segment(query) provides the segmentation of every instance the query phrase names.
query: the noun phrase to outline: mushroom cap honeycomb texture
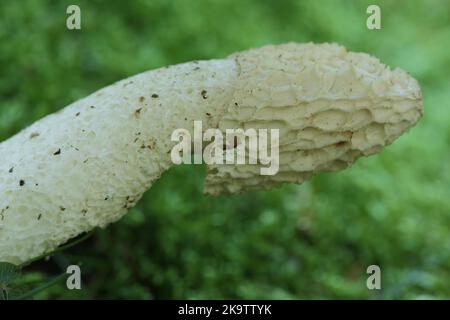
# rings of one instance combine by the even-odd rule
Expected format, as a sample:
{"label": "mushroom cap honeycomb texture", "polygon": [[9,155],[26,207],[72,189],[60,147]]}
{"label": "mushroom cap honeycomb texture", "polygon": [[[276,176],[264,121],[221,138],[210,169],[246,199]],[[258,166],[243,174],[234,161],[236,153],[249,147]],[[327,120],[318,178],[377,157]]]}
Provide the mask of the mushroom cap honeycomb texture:
{"label": "mushroom cap honeycomb texture", "polygon": [[368,54],[347,52],[344,47],[333,44],[290,44],[248,50],[221,60],[196,61],[145,72],[118,82],[75,102],[58,112],[42,119],[0,144],[0,261],[19,264],[51,251],[71,238],[97,227],[104,227],[122,217],[172,164],[169,154],[173,146],[171,135],[176,128],[185,128],[192,132],[194,119],[203,121],[203,128],[275,128],[280,130],[280,170],[274,176],[260,176],[260,165],[208,165],[205,192],[210,194],[233,193],[251,189],[269,189],[284,182],[300,183],[317,173],[345,169],[360,156],[373,154],[394,140],[418,121],[422,114],[422,102],[419,84],[404,71],[397,69],[393,71]]}
{"label": "mushroom cap honeycomb texture", "polygon": [[[349,52],[344,47],[334,44],[291,44],[268,46],[231,55],[238,65],[239,74],[229,109],[219,123],[219,128],[223,131],[235,128],[273,128],[279,130],[279,172],[275,175],[260,175],[261,165],[209,165],[204,191],[211,194],[231,193],[255,189],[270,189],[284,182],[301,183],[317,173],[345,169],[362,155],[368,156],[377,152],[384,146],[391,143],[419,120],[422,114],[422,101],[420,88],[416,80],[400,69],[391,70],[377,59],[366,54]],[[247,144],[246,155],[250,154]]]}

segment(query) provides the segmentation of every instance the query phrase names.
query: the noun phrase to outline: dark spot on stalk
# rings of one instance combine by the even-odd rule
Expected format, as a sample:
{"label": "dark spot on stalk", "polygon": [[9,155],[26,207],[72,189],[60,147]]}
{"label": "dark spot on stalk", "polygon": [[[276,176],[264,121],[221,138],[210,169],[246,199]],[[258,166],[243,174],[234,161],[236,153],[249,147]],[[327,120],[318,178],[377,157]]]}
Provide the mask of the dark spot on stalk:
{"label": "dark spot on stalk", "polygon": [[134,114],[136,118],[138,118],[142,110],[142,108],[138,108],[140,109],[135,110]]}
{"label": "dark spot on stalk", "polygon": [[60,155],[61,153],[61,149],[58,149],[57,151],[52,154],[54,155]]}
{"label": "dark spot on stalk", "polygon": [[63,211],[67,210],[66,209],[65,207],[61,206],[60,205],[60,210]]}
{"label": "dark spot on stalk", "polygon": [[201,93],[201,95],[203,99],[207,99],[207,91],[206,90],[202,90]]}
{"label": "dark spot on stalk", "polygon": [[158,98],[159,96],[159,95],[155,93],[150,96],[153,98]]}
{"label": "dark spot on stalk", "polygon": [[24,180],[20,180],[19,183],[20,186],[24,186],[25,185],[25,181]]}
{"label": "dark spot on stalk", "polygon": [[77,112],[75,115],[77,118],[80,114],[80,112]]}
{"label": "dark spot on stalk", "polygon": [[156,144],[156,141],[152,140],[150,140],[149,145],[148,143],[147,148],[151,150],[155,148]]}
{"label": "dark spot on stalk", "polygon": [[13,173],[14,169],[14,167],[11,167],[8,171],[9,173]]}
{"label": "dark spot on stalk", "polygon": [[40,220],[42,216],[42,214],[39,214],[37,218],[37,220]]}

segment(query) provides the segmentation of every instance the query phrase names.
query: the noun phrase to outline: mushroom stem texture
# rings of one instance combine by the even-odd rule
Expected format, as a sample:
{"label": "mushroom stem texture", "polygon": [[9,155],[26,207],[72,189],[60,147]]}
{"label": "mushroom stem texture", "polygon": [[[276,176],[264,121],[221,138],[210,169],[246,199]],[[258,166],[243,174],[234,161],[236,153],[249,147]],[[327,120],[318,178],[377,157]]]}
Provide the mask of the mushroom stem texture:
{"label": "mushroom stem texture", "polygon": [[42,119],[0,144],[0,261],[19,264],[51,251],[71,238],[97,227],[104,227],[122,217],[172,164],[170,155],[172,147],[171,134],[177,127],[191,130],[194,120],[203,120],[203,128],[269,128],[279,129],[279,172],[271,176],[260,176],[260,165],[210,165],[207,169],[205,192],[211,194],[234,193],[252,189],[270,189],[284,182],[300,183],[319,172],[336,171],[348,167],[360,156],[373,154],[392,142],[416,123],[422,115],[422,102],[420,88],[416,80],[400,69],[391,70],[368,54],[348,52],[344,47],[334,44],[289,44],[253,49],[231,55],[227,59],[191,62],[145,72],[118,82],[75,102],[58,112]]}

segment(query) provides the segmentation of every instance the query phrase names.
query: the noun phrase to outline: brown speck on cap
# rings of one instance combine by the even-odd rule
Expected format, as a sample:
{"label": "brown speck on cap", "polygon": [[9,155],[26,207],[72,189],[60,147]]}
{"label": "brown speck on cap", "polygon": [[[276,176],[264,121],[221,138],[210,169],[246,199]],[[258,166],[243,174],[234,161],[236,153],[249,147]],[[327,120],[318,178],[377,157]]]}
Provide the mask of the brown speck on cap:
{"label": "brown speck on cap", "polygon": [[133,82],[134,81],[130,81],[125,83],[124,82],[123,87],[127,87],[125,86],[132,84]]}
{"label": "brown speck on cap", "polygon": [[32,139],[38,137],[40,134],[36,132],[34,132],[30,134],[30,139]]}
{"label": "brown speck on cap", "polygon": [[134,115],[137,117],[139,117],[140,113],[142,109],[143,108],[138,108],[140,109],[135,110]]}
{"label": "brown speck on cap", "polygon": [[139,99],[140,102],[142,102],[146,99],[145,98],[144,96],[140,96]]}
{"label": "brown speck on cap", "polygon": [[159,95],[155,93],[150,96],[153,98],[158,98],[159,96]]}
{"label": "brown speck on cap", "polygon": [[211,116],[211,114],[207,112],[206,114],[207,116]]}

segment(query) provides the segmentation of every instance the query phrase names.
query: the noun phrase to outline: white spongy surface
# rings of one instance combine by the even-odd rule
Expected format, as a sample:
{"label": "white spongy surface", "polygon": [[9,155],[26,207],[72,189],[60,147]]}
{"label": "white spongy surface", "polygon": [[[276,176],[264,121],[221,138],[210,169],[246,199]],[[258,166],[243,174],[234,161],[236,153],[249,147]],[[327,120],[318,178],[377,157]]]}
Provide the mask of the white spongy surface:
{"label": "white spongy surface", "polygon": [[223,132],[228,128],[274,128],[280,131],[279,170],[276,175],[266,176],[260,174],[261,165],[209,165],[205,191],[210,194],[233,193],[249,189],[269,189],[284,182],[300,183],[320,172],[335,171],[348,167],[360,156],[376,153],[416,123],[422,114],[422,102],[420,88],[416,80],[400,69],[391,70],[375,58],[363,53],[347,52],[344,47],[333,44],[292,44],[268,46],[239,53],[232,56],[237,62],[239,69],[239,76],[229,109],[218,125]]}
{"label": "white spongy surface", "polygon": [[203,120],[203,128],[276,128],[280,130],[280,170],[275,176],[260,176],[258,165],[235,165],[212,166],[208,168],[205,191],[213,194],[238,192],[247,189],[268,189],[283,182],[301,182],[318,172],[339,170],[348,166],[359,156],[373,154],[411,127],[420,118],[422,110],[420,88],[414,79],[401,70],[390,70],[376,59],[364,54],[347,52],[343,47],[331,44],[289,44],[254,49],[220,60],[192,62],[151,71],[120,81],[70,105],[64,109],[37,122],[0,145],[0,260],[18,264],[50,251],[74,236],[98,226],[103,227],[123,216],[162,173],[171,166],[170,151],[175,143],[171,141],[171,133],[178,128],[193,129],[193,120]]}
{"label": "white spongy surface", "polygon": [[175,128],[191,128],[193,120],[203,120],[205,126],[215,127],[228,101],[237,75],[234,60],[214,60],[205,62],[193,62],[143,73],[116,83],[72,104],[59,112],[40,120],[0,145],[0,261],[20,263],[49,251],[73,237],[96,226],[102,227],[118,219],[140,199],[142,195],[161,174],[170,166],[171,134]]}

